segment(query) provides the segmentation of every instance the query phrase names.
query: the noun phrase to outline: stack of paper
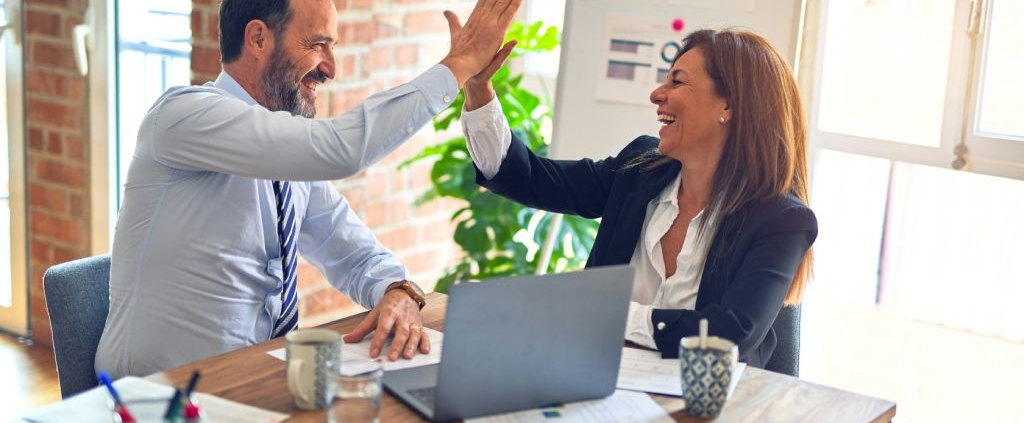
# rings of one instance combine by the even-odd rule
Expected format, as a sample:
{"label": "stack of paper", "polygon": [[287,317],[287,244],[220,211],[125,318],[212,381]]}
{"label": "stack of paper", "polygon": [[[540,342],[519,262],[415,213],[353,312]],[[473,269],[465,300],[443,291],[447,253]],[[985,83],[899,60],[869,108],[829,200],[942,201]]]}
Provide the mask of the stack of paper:
{"label": "stack of paper", "polygon": [[[102,386],[84,392],[60,402],[33,411],[22,418],[19,422],[38,423],[111,423],[113,419],[112,407],[113,403],[108,391]],[[125,377],[113,383],[128,408],[140,422],[161,421],[170,399],[174,391],[172,387],[135,377]],[[288,419],[288,415],[238,403],[204,393],[195,393],[196,399],[204,415],[204,423],[259,423],[278,422]]]}

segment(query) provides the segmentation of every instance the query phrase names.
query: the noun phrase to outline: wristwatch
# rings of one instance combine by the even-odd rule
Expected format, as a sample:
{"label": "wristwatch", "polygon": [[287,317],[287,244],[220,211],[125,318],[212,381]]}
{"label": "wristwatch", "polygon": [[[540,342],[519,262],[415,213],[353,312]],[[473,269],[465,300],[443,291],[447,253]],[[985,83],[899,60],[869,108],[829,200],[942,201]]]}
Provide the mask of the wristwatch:
{"label": "wristwatch", "polygon": [[390,284],[384,293],[386,293],[394,289],[400,289],[406,292],[418,305],[421,310],[426,306],[425,295],[421,288],[414,283],[408,280],[403,280]]}

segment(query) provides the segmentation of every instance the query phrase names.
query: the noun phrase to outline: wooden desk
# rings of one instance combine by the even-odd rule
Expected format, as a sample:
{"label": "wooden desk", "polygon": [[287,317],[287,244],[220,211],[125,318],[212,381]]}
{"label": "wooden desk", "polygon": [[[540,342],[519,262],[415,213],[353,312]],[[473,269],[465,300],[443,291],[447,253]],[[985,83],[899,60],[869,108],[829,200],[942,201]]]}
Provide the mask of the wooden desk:
{"label": "wooden desk", "polygon": [[[722,414],[712,421],[716,423],[750,422],[767,423],[778,422],[881,423],[888,422],[894,417],[896,409],[895,403],[803,381],[798,379],[748,366]],[[184,386],[194,368],[200,370],[203,375],[196,390],[235,401],[289,414],[288,423],[325,422],[325,412],[304,411],[293,408],[285,376],[285,363],[265,353],[285,346],[281,338],[147,376],[150,380]],[[385,391],[382,400],[381,421],[386,423],[397,422],[424,422],[417,414]],[[423,311],[424,324],[428,327],[443,331],[443,319],[447,297],[442,294],[432,293],[427,296],[428,304]],[[703,422],[708,420],[692,418],[682,410],[682,401],[678,398],[656,395],[651,395],[678,422]],[[322,326],[346,334],[364,317],[365,313],[347,318]]]}

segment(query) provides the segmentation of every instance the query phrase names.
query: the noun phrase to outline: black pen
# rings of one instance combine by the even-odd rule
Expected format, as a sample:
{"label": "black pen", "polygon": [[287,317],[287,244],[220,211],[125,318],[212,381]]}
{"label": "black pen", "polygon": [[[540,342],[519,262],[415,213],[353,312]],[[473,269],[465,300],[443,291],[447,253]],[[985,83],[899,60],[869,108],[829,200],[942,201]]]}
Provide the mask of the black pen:
{"label": "black pen", "polygon": [[169,403],[166,411],[164,415],[164,420],[168,421],[172,420],[175,416],[181,396],[181,389],[176,389]]}
{"label": "black pen", "polygon": [[200,376],[200,372],[198,370],[194,370],[187,385],[185,392],[185,396],[186,400],[190,399],[193,392]]}

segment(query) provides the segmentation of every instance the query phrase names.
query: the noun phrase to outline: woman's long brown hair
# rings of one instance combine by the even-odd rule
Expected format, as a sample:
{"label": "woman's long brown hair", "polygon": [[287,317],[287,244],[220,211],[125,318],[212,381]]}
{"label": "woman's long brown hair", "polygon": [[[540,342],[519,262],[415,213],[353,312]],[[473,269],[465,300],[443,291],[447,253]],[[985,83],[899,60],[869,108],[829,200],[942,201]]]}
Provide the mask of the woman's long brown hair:
{"label": "woman's long brown hair", "polygon": [[[780,53],[763,37],[752,32],[732,29],[715,30],[703,29],[689,34],[683,41],[683,47],[674,60],[693,48],[700,48],[706,59],[706,71],[714,82],[716,93],[726,99],[732,114],[729,133],[712,184],[712,203],[723,217],[738,211],[748,203],[792,194],[808,205],[807,136],[807,121],[800,93],[792,71]],[[798,304],[810,275],[813,261],[813,251],[809,249],[797,269],[784,304]],[[647,168],[672,161],[655,151],[626,166],[640,165]]]}

